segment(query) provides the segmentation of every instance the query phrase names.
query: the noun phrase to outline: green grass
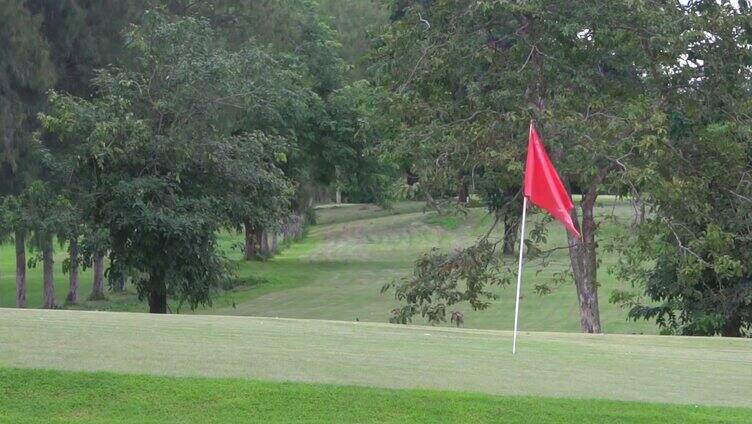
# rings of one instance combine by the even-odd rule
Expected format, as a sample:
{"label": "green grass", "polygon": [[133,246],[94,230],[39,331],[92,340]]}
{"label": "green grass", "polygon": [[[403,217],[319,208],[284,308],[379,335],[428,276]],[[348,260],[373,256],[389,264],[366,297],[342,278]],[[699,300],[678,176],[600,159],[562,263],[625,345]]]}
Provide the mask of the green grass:
{"label": "green grass", "polygon": [[531,397],[500,397],[487,395],[418,390],[392,390],[298,383],[273,383],[227,379],[174,378],[96,373],[83,373],[6,369],[0,369],[0,422],[15,423],[93,423],[114,422],[155,423],[159,422],[208,423],[254,422],[261,423],[447,423],[471,422],[538,423],[725,423],[745,423],[752,419],[752,410],[636,403],[596,400],[574,400]]}
{"label": "green grass", "polygon": [[511,333],[506,331],[478,330],[328,321],[194,315],[160,315],[95,312],[0,309],[0,367],[49,369],[88,372],[109,372],[184,377],[240,378],[267,381],[288,381],[398,389],[450,390],[508,396],[534,396],[587,399],[596,398],[612,400],[714,406],[752,407],[752,341],[746,339],[521,332],[518,342],[518,355],[511,356]]}
{"label": "green grass", "polygon": [[[371,205],[326,205],[318,208],[318,224],[309,227],[307,237],[268,262],[244,262],[239,248],[242,238],[239,234],[221,234],[221,246],[238,265],[237,276],[242,284],[216,298],[213,308],[201,308],[197,313],[382,322],[387,322],[390,311],[399,304],[390,296],[379,294],[380,288],[389,281],[410,275],[413,263],[420,253],[435,247],[450,249],[469,245],[488,228],[491,219],[482,208],[471,209],[466,217],[439,217],[419,202],[400,202],[390,211]],[[562,249],[555,252],[546,268],[538,261],[526,265],[520,326],[523,330],[579,332],[579,312],[574,286],[566,285],[545,296],[539,296],[533,289],[535,284],[552,280],[554,274],[570,268],[567,251]],[[607,302],[614,289],[629,288],[607,272],[617,259],[601,249],[600,290],[601,315],[604,331],[611,333],[634,333],[655,334],[658,330],[652,322],[628,322],[626,311]],[[510,329],[513,322],[513,286],[494,289],[500,297],[487,311],[475,312],[465,303],[451,309],[464,311],[466,327],[486,329]],[[605,195],[596,210],[602,221],[600,246],[604,246],[616,233],[627,229],[633,212],[630,206]],[[14,307],[14,264],[13,245],[0,245],[0,306]],[[83,302],[68,308],[122,311],[145,311],[146,307],[132,292],[126,295],[109,294],[106,302]],[[41,306],[41,268],[29,270],[29,306]],[[65,255],[62,251],[56,255],[56,292],[59,301],[65,296],[68,277],[62,274],[60,267]],[[555,222],[550,229],[548,247],[565,245],[564,230]],[[87,296],[91,285],[91,271],[82,272],[81,297]],[[517,256],[504,259],[513,266]]]}
{"label": "green grass", "polygon": [[[482,208],[470,210],[466,217],[439,217],[433,212],[411,212],[408,203],[399,214],[387,215],[373,206],[351,205],[319,209],[320,222],[326,223],[310,227],[306,239],[268,262],[240,263],[240,278],[261,277],[270,283],[236,291],[218,298],[213,308],[203,309],[200,313],[381,322],[387,322],[390,311],[399,305],[392,297],[378,293],[381,286],[389,281],[411,275],[413,263],[420,253],[435,247],[450,249],[469,245],[488,228],[491,219]],[[570,268],[567,250],[555,251],[545,268],[538,260],[527,264],[525,271],[520,325],[522,329],[534,331],[559,331],[576,332],[580,330],[578,306],[574,286],[565,284],[544,297],[535,293],[534,285],[554,279],[554,274]],[[613,290],[629,288],[628,284],[619,281],[607,272],[618,258],[602,250],[600,302],[604,332],[654,334],[658,331],[654,323],[643,321],[627,321],[627,311],[607,302]],[[465,303],[452,308],[464,311],[466,327],[485,329],[512,329],[514,287],[501,287],[493,290],[501,297],[488,310],[475,312]],[[603,222],[600,243],[602,247],[617,233],[627,229],[632,216],[631,206],[608,198],[596,209]],[[565,246],[565,232],[556,222],[550,229],[548,247]],[[514,268],[517,257],[504,258]],[[234,252],[235,258],[240,258],[240,252]],[[419,318],[415,323],[426,324]]]}

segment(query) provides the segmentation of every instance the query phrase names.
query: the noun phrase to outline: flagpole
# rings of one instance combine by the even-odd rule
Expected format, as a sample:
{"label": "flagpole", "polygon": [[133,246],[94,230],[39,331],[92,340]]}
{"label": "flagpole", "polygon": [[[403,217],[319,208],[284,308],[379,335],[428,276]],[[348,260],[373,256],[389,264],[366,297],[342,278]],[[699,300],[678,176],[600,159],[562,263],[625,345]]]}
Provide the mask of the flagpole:
{"label": "flagpole", "polygon": [[515,317],[514,323],[513,344],[513,356],[516,352],[516,342],[517,338],[518,322],[520,298],[521,284],[522,280],[523,260],[524,244],[527,203],[527,197],[523,195],[523,206],[521,228],[520,235],[519,258],[516,294]]}

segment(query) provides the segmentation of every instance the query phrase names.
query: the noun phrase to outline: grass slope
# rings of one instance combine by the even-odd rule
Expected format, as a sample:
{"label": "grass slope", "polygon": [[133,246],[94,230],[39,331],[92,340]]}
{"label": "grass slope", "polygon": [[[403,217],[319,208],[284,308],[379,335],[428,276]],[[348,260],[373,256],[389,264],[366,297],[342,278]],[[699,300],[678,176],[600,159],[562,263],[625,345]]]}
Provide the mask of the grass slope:
{"label": "grass slope", "polygon": [[[355,321],[387,322],[390,311],[399,304],[389,295],[380,295],[379,290],[386,282],[412,274],[412,265],[419,254],[434,247],[449,249],[469,245],[488,229],[491,219],[482,208],[472,209],[465,218],[437,217],[434,212],[424,212],[424,204],[417,202],[401,202],[391,210],[384,210],[372,205],[327,205],[318,208],[318,224],[309,228],[307,237],[268,262],[248,262],[241,260],[241,235],[226,233],[221,235],[221,246],[238,265],[237,275],[241,285],[217,297],[213,308],[203,308],[196,313],[207,314],[259,316]],[[536,261],[526,265],[520,326],[523,330],[577,332],[580,328],[576,295],[573,285],[564,285],[545,297],[534,293],[535,284],[551,280],[554,274],[570,268],[567,251],[563,249],[554,252],[547,267]],[[627,230],[633,213],[630,205],[605,198],[596,211],[602,220],[600,241],[602,265],[599,273],[601,318],[604,330],[609,333],[635,333],[654,334],[658,331],[653,323],[626,321],[627,312],[607,301],[614,289],[626,287],[606,272],[617,259],[603,249],[617,232]],[[451,307],[464,312],[466,327],[485,329],[512,329],[514,287],[494,288],[500,297],[487,311],[475,312],[466,304]],[[13,307],[15,298],[13,245],[0,245],[0,307]],[[106,302],[83,302],[68,308],[143,312],[147,307],[133,295],[111,294]],[[28,273],[29,306],[41,306],[41,265]],[[60,302],[67,290],[67,278],[60,269],[66,252],[60,249],[56,257],[56,294]],[[564,231],[558,223],[553,223],[549,236],[548,247],[565,246]],[[91,288],[91,270],[82,273],[80,293],[85,299]],[[514,256],[505,259],[511,264],[518,259]]]}
{"label": "grass slope", "polygon": [[105,373],[71,373],[9,369],[0,369],[0,422],[15,423],[87,423],[122,422],[155,423],[159,422],[210,423],[248,422],[265,423],[457,423],[461,422],[548,423],[675,423],[680,424],[703,423],[745,423],[752,419],[752,410],[668,405],[644,404],[597,400],[571,400],[527,397],[498,397],[486,395],[428,391],[404,391],[292,383],[270,383],[229,379],[174,378],[121,375]]}
{"label": "grass slope", "polygon": [[147,374],[171,376],[237,378],[380,387],[384,388],[456,390],[501,395],[556,397],[720,406],[752,407],[752,341],[745,339],[700,338],[552,333],[521,333],[517,356],[511,356],[511,333],[503,331],[477,330],[326,321],[214,316],[126,314],[99,312],[55,311],[0,309],[0,367]]}
{"label": "grass slope", "polygon": [[[379,290],[385,282],[411,275],[413,263],[420,253],[435,247],[449,249],[469,245],[488,229],[491,219],[483,209],[472,209],[466,218],[438,218],[435,213],[412,209],[423,204],[405,203],[398,206],[393,216],[373,206],[355,205],[321,208],[318,212],[320,224],[310,228],[306,239],[267,262],[241,263],[240,278],[261,278],[268,283],[236,291],[219,298],[213,307],[199,313],[358,321],[387,322],[390,311],[399,304],[389,295],[380,295]],[[523,330],[580,332],[579,310],[574,287],[567,284],[542,297],[534,292],[535,284],[551,280],[555,273],[570,269],[568,252],[563,249],[554,252],[545,268],[539,261],[530,262],[525,269],[520,325]],[[600,292],[601,318],[605,332],[655,334],[658,330],[653,323],[645,321],[627,321],[627,311],[607,302],[613,290],[628,288],[607,272],[617,258],[601,249]],[[488,310],[475,312],[465,303],[451,308],[464,311],[466,327],[484,329],[512,329],[514,308],[514,287],[493,288],[500,297]],[[618,231],[625,231],[632,218],[631,205],[612,202],[599,205],[597,212],[603,220],[600,243],[603,248]],[[565,234],[559,223],[554,223],[549,234],[548,247],[565,246]],[[512,264],[517,264],[515,256],[504,259]],[[418,318],[416,324],[426,324]]]}

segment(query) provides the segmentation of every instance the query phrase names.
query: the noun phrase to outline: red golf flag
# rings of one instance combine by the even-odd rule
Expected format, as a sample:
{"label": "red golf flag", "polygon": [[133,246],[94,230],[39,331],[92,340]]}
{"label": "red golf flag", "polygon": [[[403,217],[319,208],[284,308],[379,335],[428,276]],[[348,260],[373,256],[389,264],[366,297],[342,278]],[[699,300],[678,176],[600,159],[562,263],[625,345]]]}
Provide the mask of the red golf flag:
{"label": "red golf flag", "polygon": [[580,235],[573,222],[570,213],[574,206],[559,176],[548,155],[537,131],[531,120],[526,166],[524,178],[524,196],[528,198],[530,202],[547,211],[557,220],[561,222],[569,232],[579,237]]}

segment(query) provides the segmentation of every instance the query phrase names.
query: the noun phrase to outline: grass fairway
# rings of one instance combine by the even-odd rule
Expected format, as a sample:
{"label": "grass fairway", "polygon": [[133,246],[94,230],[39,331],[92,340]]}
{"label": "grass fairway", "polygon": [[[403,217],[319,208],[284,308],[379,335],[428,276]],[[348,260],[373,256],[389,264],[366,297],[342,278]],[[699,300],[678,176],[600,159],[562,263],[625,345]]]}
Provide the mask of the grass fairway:
{"label": "grass fairway", "polygon": [[384,324],[217,316],[125,314],[115,313],[0,309],[0,367],[125,373],[191,377],[211,377],[366,386],[396,389],[436,389],[504,395],[614,400],[711,406],[752,407],[752,341],[745,339],[701,338],[550,333],[521,333],[518,356],[511,356],[511,333],[500,331],[401,326]]}
{"label": "grass fairway", "polygon": [[212,423],[244,422],[265,423],[475,423],[485,422],[524,423],[745,423],[752,419],[752,410],[619,402],[598,400],[577,400],[525,397],[499,397],[487,395],[429,391],[391,390],[293,383],[272,383],[226,379],[173,378],[92,373],[79,373],[7,369],[0,369],[0,422],[15,423],[88,423],[121,422],[155,423],[159,422]]}
{"label": "grass fairway", "polygon": [[[221,246],[238,265],[237,276],[244,284],[219,296],[212,307],[195,311],[201,314],[237,315],[354,321],[386,322],[392,309],[399,304],[390,296],[378,293],[383,284],[411,273],[413,263],[419,254],[434,247],[449,249],[471,244],[491,223],[483,208],[471,209],[466,217],[438,219],[434,212],[423,213],[424,204],[416,202],[401,202],[391,210],[384,210],[372,205],[321,206],[318,210],[319,224],[309,228],[307,237],[268,262],[244,262],[239,247],[242,240],[238,234],[221,234]],[[579,311],[573,285],[564,285],[545,297],[534,293],[534,285],[552,278],[554,273],[569,269],[569,259],[566,250],[557,250],[546,268],[536,261],[526,265],[521,314],[521,329],[533,331],[579,331]],[[601,250],[603,262],[599,273],[602,323],[605,332],[654,334],[658,331],[652,322],[627,322],[625,311],[607,301],[613,289],[626,287],[606,271],[617,259]],[[465,303],[453,308],[465,313],[465,327],[482,329],[512,329],[514,287],[493,288],[500,297],[487,311],[475,312]],[[607,198],[596,210],[603,220],[600,244],[604,247],[616,232],[626,230],[633,214],[630,205]],[[14,307],[14,257],[12,244],[0,245],[0,307]],[[132,294],[122,295],[110,293],[108,302],[83,302],[67,308],[143,312],[147,307]],[[41,268],[37,267],[28,272],[29,306],[41,306]],[[68,282],[60,269],[66,253],[59,249],[56,255],[56,291],[59,302],[65,295]],[[548,247],[565,246],[564,231],[559,224],[553,224],[549,236]],[[87,297],[91,286],[91,270],[82,273],[81,298]],[[505,259],[515,263],[515,256]],[[426,323],[418,319],[417,324]]]}
{"label": "grass fairway", "polygon": [[[355,321],[386,322],[392,309],[399,305],[390,295],[380,295],[379,290],[384,283],[412,274],[412,264],[419,254],[434,247],[450,249],[471,244],[488,229],[491,219],[482,208],[471,209],[467,217],[437,219],[435,212],[423,213],[421,203],[401,203],[391,213],[368,205],[327,206],[318,210],[320,224],[310,228],[307,238],[268,262],[241,263],[240,278],[259,278],[267,282],[241,289],[218,298],[213,308],[203,309],[198,313]],[[565,285],[544,296],[535,293],[533,285],[551,279],[555,273],[570,269],[568,253],[564,249],[555,251],[545,269],[538,261],[526,265],[520,326],[523,330],[580,332],[579,310],[573,285]],[[613,290],[628,287],[607,272],[617,258],[601,249],[602,264],[599,273],[601,318],[605,333],[657,334],[656,324],[646,321],[627,321],[627,311],[607,302]],[[512,329],[514,307],[514,287],[493,288],[500,297],[488,310],[475,312],[465,303],[451,308],[464,311],[466,327],[482,329]],[[603,220],[600,245],[605,247],[617,231],[627,231],[633,212],[630,205],[607,199],[596,210]],[[553,223],[547,247],[565,246],[565,232],[558,223]],[[505,258],[516,265],[517,256]],[[230,246],[230,239],[225,239],[225,245]],[[426,324],[418,318],[416,324]]]}

